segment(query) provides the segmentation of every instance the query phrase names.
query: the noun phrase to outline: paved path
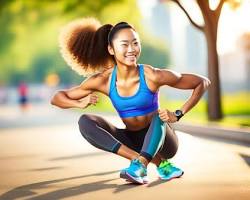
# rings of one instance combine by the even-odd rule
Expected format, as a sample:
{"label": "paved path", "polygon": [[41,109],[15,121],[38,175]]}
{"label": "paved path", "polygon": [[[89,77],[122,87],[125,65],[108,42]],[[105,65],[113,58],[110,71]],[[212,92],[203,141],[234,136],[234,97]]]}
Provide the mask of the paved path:
{"label": "paved path", "polygon": [[[40,114],[30,113],[34,116],[33,123],[29,113],[26,117],[12,113],[10,108],[8,117],[12,115],[12,119],[19,119],[27,124],[24,126],[14,125],[11,127],[0,128],[0,200],[19,199],[39,199],[43,200],[66,199],[82,199],[86,200],[105,199],[134,199],[138,200],[143,199],[169,199],[173,200],[186,199],[210,200],[232,199],[239,200],[249,199],[250,193],[250,171],[248,165],[249,161],[250,149],[245,146],[219,142],[214,140],[204,139],[189,135],[181,132],[177,132],[179,138],[180,146],[177,154],[172,161],[178,166],[185,170],[185,175],[181,178],[167,182],[159,181],[156,174],[155,166],[149,164],[149,170],[150,184],[139,186],[127,183],[123,180],[119,178],[119,170],[129,165],[130,162],[113,154],[104,152],[94,148],[83,139],[78,130],[77,124],[77,120],[80,114],[70,114],[66,110],[49,109],[45,107],[40,108]],[[118,126],[122,126],[121,122],[117,117],[111,116],[104,116]],[[36,124],[37,119],[43,120],[43,127]],[[5,115],[1,112],[0,119]],[[11,116],[8,121],[11,126]],[[54,117],[58,115],[58,120]],[[30,123],[25,120],[29,119]]]}

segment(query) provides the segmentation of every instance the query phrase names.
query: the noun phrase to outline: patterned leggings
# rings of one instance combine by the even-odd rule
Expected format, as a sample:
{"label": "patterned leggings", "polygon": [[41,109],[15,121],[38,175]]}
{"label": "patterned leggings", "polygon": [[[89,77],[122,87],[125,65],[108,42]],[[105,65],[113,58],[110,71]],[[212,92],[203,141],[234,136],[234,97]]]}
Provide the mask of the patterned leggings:
{"label": "patterned leggings", "polygon": [[120,129],[116,127],[101,117],[96,115],[88,114],[83,114],[80,118],[78,123],[80,131],[83,137],[91,144],[96,147],[105,151],[116,153],[119,149],[122,144],[126,146],[139,153],[143,156],[150,162],[157,153],[163,159],[167,159],[171,158],[176,154],[178,147],[178,139],[173,128],[169,124],[162,121],[159,117],[158,113],[154,113],[153,117],[149,126],[140,130],[133,131],[126,129]]}

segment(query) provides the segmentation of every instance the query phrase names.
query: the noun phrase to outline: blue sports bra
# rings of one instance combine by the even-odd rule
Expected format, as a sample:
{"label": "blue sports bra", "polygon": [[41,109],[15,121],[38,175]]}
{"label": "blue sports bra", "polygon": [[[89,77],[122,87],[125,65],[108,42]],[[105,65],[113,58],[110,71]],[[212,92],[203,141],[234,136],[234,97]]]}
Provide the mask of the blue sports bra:
{"label": "blue sports bra", "polygon": [[113,105],[121,117],[124,118],[145,115],[158,109],[158,92],[154,93],[150,90],[146,84],[144,76],[144,68],[143,64],[138,64],[139,70],[139,77],[140,79],[139,88],[135,94],[134,95],[125,97],[126,96],[120,96],[118,93],[116,85],[117,70],[117,66],[114,67],[112,74],[110,86],[109,97],[110,98]]}

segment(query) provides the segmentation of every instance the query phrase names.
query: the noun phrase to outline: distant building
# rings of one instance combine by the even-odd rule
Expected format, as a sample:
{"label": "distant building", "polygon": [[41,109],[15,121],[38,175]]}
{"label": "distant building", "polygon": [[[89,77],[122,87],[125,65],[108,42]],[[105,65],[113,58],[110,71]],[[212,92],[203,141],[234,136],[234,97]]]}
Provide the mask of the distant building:
{"label": "distant building", "polygon": [[250,41],[250,37],[249,36],[247,41],[247,38],[243,36],[239,38],[237,43],[236,46],[236,50],[233,52],[222,55],[221,55],[219,60],[220,64],[220,75],[222,83],[222,89],[226,91],[233,92],[240,90],[246,90],[250,91],[250,50],[249,46],[246,46],[247,42],[249,45]]}
{"label": "distant building", "polygon": [[150,20],[150,24],[152,32],[155,36],[165,39],[168,43],[169,42],[172,40],[172,33],[171,26],[172,28],[171,22],[170,9],[166,6],[162,6],[162,4],[157,4],[153,7],[152,12],[152,16]]}
{"label": "distant building", "polygon": [[207,51],[205,38],[204,34],[195,28],[190,24],[186,27],[186,39],[185,37],[186,43],[186,48],[185,46],[186,52],[186,65],[188,70],[195,73],[198,73],[202,75],[207,75]]}
{"label": "distant building", "polygon": [[[178,71],[190,71],[196,73],[200,73],[206,76],[206,45],[204,37],[202,33],[201,33],[188,23],[179,23],[177,19],[172,16],[172,7],[167,4],[163,6],[162,4],[156,4],[152,9],[152,15],[148,24],[152,27],[148,30],[152,30],[152,34],[165,40],[167,45],[170,50],[171,62],[171,66]],[[173,23],[176,21],[177,23]]]}

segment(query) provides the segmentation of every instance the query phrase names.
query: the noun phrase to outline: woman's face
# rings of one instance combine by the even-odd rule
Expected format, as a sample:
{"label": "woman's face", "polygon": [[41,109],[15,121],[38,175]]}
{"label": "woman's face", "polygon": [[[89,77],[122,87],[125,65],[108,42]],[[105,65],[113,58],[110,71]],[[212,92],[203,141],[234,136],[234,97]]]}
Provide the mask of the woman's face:
{"label": "woman's face", "polygon": [[140,56],[141,48],[139,37],[137,33],[132,29],[128,28],[124,28],[126,29],[122,29],[116,33],[113,40],[112,41],[112,46],[113,47],[109,46],[109,51],[112,56],[113,54],[115,58],[117,63],[120,63],[129,66],[134,66],[137,64],[137,60]]}

